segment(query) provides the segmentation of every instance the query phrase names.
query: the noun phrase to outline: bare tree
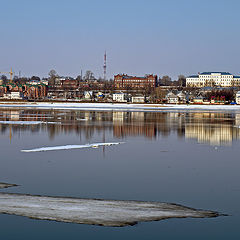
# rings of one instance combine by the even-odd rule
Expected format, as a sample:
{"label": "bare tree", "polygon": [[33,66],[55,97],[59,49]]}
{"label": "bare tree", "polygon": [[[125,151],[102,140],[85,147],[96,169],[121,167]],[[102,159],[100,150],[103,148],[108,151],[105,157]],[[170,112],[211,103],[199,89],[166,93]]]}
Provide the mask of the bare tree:
{"label": "bare tree", "polygon": [[84,80],[95,80],[95,78],[93,72],[89,70],[87,70],[84,76]]}
{"label": "bare tree", "polygon": [[57,76],[57,72],[53,69],[51,70],[50,70],[48,74],[50,77],[50,78],[55,77]]}
{"label": "bare tree", "polygon": [[4,85],[5,83],[6,85],[7,79],[6,75],[1,75],[1,79]]}
{"label": "bare tree", "polygon": [[179,75],[178,78],[178,85],[182,87],[185,87],[186,85],[186,77],[183,75]]}
{"label": "bare tree", "polygon": [[50,78],[49,81],[49,85],[54,86],[55,84],[55,80],[57,76],[57,72],[53,69],[51,70],[50,71],[48,74]]}
{"label": "bare tree", "polygon": [[161,80],[160,78],[160,85],[168,86],[171,85],[172,81],[171,83],[171,78],[170,77],[166,75],[167,76],[163,76]]}

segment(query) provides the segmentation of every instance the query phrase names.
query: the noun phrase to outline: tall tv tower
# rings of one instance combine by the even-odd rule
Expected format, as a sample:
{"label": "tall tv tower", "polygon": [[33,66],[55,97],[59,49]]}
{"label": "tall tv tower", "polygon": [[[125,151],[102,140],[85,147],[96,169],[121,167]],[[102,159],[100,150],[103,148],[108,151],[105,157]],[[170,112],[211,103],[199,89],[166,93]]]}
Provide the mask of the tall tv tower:
{"label": "tall tv tower", "polygon": [[106,80],[106,67],[107,69],[106,61],[107,57],[106,52],[105,50],[104,59],[104,63],[103,67],[104,75],[104,80]]}

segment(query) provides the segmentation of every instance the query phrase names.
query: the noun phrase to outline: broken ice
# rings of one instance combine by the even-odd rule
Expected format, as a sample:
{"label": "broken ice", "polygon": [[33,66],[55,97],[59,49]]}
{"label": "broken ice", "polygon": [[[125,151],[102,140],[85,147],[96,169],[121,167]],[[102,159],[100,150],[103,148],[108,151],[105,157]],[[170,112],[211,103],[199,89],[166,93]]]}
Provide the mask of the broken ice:
{"label": "broken ice", "polygon": [[26,150],[20,150],[23,152],[37,152],[46,151],[63,150],[75,149],[88,148],[97,148],[101,146],[107,146],[116,145],[124,143],[125,142],[115,142],[111,143],[97,143],[81,145],[70,145],[60,146],[48,147],[44,147],[32,149]]}
{"label": "broken ice", "polygon": [[184,218],[188,217],[195,218],[216,217],[220,215],[216,212],[210,211],[198,210],[174,204],[155,202],[131,201],[102,200],[92,199],[83,199],[59,197],[38,196],[30,195],[18,194],[0,193],[0,213],[17,215],[32,218],[46,220],[50,220],[83,224],[87,224],[107,226],[122,226],[133,225],[138,222],[147,221],[153,221],[171,218]]}

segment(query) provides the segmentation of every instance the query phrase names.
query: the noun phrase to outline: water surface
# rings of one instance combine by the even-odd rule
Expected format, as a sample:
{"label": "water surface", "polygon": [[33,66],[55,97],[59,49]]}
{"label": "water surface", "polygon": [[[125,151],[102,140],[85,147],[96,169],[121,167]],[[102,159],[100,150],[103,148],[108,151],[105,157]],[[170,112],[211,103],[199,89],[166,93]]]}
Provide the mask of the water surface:
{"label": "water surface", "polygon": [[[97,198],[123,200],[134,200],[172,202],[195,208],[214,210],[231,215],[212,219],[172,219],[158,222],[142,223],[132,227],[116,228],[62,223],[29,219],[23,217],[4,215],[0,215],[1,227],[1,235],[3,239],[75,239],[79,238],[90,239],[204,239],[238,239],[240,235],[239,225],[240,219],[240,177],[239,173],[240,165],[239,157],[240,153],[240,112],[201,112],[197,111],[187,112],[119,112],[45,110],[23,110],[5,109],[0,111],[0,139],[1,143],[0,174],[0,182],[16,183],[21,186],[0,191],[55,196],[66,196],[84,198]],[[30,149],[47,146],[86,144],[98,142],[123,142],[127,144],[95,149],[77,149],[30,153],[22,153],[21,149]],[[43,122],[40,124],[14,124],[14,121],[31,121]],[[13,121],[9,125],[6,121]]]}

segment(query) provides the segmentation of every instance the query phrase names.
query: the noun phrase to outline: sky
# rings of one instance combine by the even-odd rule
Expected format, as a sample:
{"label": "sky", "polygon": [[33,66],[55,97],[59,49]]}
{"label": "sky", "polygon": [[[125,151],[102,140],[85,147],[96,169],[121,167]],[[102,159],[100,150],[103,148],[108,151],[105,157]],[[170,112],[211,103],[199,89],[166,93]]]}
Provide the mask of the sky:
{"label": "sky", "polygon": [[239,62],[240,50],[239,46],[240,40],[240,33],[239,29],[240,21],[239,13],[240,5],[240,0],[100,0],[0,0],[1,4],[0,23],[0,71],[10,71],[11,66],[16,74],[21,70],[21,75],[29,77],[34,76],[47,77],[50,70],[55,69],[59,75],[76,77],[81,71],[92,70],[96,77],[103,77],[103,60],[104,52],[107,51],[107,78],[113,78],[114,74],[123,73],[140,76],[152,73],[160,76],[169,75],[174,81],[180,73],[187,76],[205,71],[227,71],[236,75],[240,74]]}

